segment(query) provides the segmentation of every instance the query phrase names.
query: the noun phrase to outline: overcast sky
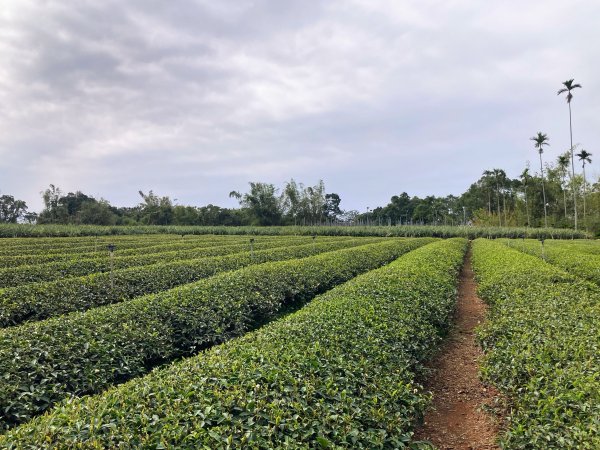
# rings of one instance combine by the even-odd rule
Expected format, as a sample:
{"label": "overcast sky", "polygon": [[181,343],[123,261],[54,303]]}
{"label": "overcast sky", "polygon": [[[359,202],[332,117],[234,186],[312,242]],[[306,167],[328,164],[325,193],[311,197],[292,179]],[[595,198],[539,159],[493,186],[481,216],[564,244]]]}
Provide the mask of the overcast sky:
{"label": "overcast sky", "polygon": [[66,192],[80,190],[119,206],[139,203],[139,189],[176,198],[179,204],[235,206],[228,194],[232,189],[246,191],[249,181],[264,181],[280,186],[291,178],[311,185],[323,178],[328,192],[338,192],[345,210],[385,205],[391,196],[405,191],[416,196],[460,194],[487,169],[500,167],[516,178],[528,160],[539,170],[539,160],[529,138],[539,131],[549,134],[551,146],[543,156],[552,160],[569,147],[567,103],[555,93],[569,77],[582,84],[573,101],[574,139],[594,155],[591,173],[600,157],[600,26],[600,1],[433,0],[235,0],[0,0],[0,192],[26,200],[32,211],[42,207],[40,192],[52,182]]}

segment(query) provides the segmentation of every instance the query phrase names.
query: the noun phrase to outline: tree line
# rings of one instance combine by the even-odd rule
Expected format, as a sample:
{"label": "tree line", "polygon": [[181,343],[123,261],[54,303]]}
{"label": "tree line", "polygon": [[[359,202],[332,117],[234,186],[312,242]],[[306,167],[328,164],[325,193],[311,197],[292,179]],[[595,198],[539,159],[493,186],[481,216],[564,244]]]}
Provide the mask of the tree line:
{"label": "tree line", "polygon": [[[460,196],[449,195],[445,197],[428,196],[424,198],[410,197],[406,192],[393,196],[387,205],[363,213],[356,218],[366,224],[377,225],[414,224],[502,226],[519,226],[573,228],[575,205],[574,197],[584,199],[577,206],[578,215],[583,218],[583,228],[600,233],[600,184],[597,180],[593,185],[582,175],[576,174],[574,179],[566,176],[569,159],[566,153],[559,156],[555,162],[544,164],[539,173],[533,172],[529,166],[525,167],[517,178],[509,178],[504,170],[496,168],[484,171],[481,177]],[[584,153],[581,163],[582,167],[589,162]]]}
{"label": "tree line", "polygon": [[[40,224],[149,225],[325,225],[330,224],[390,226],[404,224],[425,225],[529,226],[533,227],[550,226],[560,228],[572,228],[574,223],[575,198],[583,199],[576,207],[586,229],[596,232],[600,232],[600,182],[591,183],[581,174],[569,175],[570,155],[567,151],[552,162],[543,164],[537,174],[527,165],[517,178],[510,178],[503,169],[495,168],[483,171],[481,177],[459,196],[411,196],[405,192],[392,196],[387,205],[358,211],[341,209],[341,197],[336,193],[328,193],[322,180],[310,187],[291,179],[280,189],[269,183],[251,182],[246,193],[233,191],[228,194],[239,202],[239,208],[224,208],[210,204],[202,207],[177,205],[170,197],[139,191],[140,203],[131,207],[115,207],[103,199],[96,199],[79,191],[64,193],[59,187],[52,185],[42,193],[44,208],[39,214],[27,213],[26,203],[7,195],[0,196],[0,220],[4,222],[27,221]],[[579,155],[582,169],[591,161],[585,153]]]}
{"label": "tree line", "polygon": [[44,208],[39,214],[29,212],[25,202],[8,195],[0,196],[0,222],[16,223],[23,222],[42,224],[137,225],[203,225],[208,226],[229,225],[233,226],[254,225],[317,225],[345,221],[346,213],[339,208],[341,200],[338,194],[325,192],[325,184],[321,180],[314,186],[307,186],[292,179],[283,188],[281,193],[273,184],[258,182],[249,182],[249,190],[245,194],[233,190],[229,195],[239,201],[240,208],[225,208],[210,204],[202,207],[178,205],[168,196],[159,196],[151,190],[147,192],[139,191],[140,203],[131,207],[115,207],[103,199],[97,199],[80,191],[64,193],[59,187],[52,184],[42,193]]}

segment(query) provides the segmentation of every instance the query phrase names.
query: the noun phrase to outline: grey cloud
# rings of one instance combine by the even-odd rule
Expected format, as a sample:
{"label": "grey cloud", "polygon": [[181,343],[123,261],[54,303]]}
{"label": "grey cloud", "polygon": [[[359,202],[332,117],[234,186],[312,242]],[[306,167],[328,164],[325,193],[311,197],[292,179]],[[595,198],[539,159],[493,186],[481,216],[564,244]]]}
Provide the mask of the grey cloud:
{"label": "grey cloud", "polygon": [[432,1],[363,0],[322,2],[259,0],[213,2],[205,0],[171,2],[140,0],[126,2],[5,0],[0,22],[0,189],[40,207],[39,192],[51,183],[105,197],[116,204],[136,204],[138,189],[152,189],[187,203],[233,204],[226,196],[231,189],[245,189],[247,181],[262,180],[280,184],[291,177],[311,184],[323,177],[329,190],[341,193],[343,207],[361,209],[383,203],[402,190],[417,195],[460,193],[488,167],[505,167],[514,177],[535,154],[527,138],[540,130],[549,133],[552,146],[546,156],[552,159],[568,145],[567,106],[554,94],[563,80],[573,76],[585,86],[574,101],[576,142],[585,142],[591,152],[600,135],[595,123],[599,112],[597,28],[593,19],[600,13],[600,5],[590,0],[567,4],[556,1],[510,2],[483,4],[474,0]]}

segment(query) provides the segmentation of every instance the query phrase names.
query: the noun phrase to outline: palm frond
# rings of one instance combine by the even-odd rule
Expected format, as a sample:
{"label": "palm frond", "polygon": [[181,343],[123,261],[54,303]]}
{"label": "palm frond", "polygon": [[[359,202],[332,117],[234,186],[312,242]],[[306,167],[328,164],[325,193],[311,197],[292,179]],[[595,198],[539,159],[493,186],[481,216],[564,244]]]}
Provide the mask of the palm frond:
{"label": "palm frond", "polygon": [[591,163],[591,158],[592,154],[584,149],[583,149],[577,154],[576,155],[579,159],[581,161],[584,163],[586,162]]}

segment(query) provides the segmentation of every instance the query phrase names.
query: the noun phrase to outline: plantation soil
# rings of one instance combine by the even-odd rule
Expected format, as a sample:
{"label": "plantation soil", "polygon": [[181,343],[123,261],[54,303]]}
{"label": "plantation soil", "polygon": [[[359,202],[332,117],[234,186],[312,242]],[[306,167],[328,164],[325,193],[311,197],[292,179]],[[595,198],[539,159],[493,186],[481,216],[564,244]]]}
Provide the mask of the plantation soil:
{"label": "plantation soil", "polygon": [[424,424],[416,430],[415,440],[432,442],[437,448],[445,450],[500,449],[496,442],[499,430],[498,421],[486,409],[493,406],[497,393],[493,388],[483,385],[479,378],[479,361],[483,353],[475,341],[474,328],[486,319],[486,306],[476,294],[476,287],[471,264],[471,252],[469,251],[461,272],[457,305],[455,313],[454,325],[440,351],[429,366],[433,371],[432,375],[425,383],[425,388],[433,393],[433,405],[425,415]]}

